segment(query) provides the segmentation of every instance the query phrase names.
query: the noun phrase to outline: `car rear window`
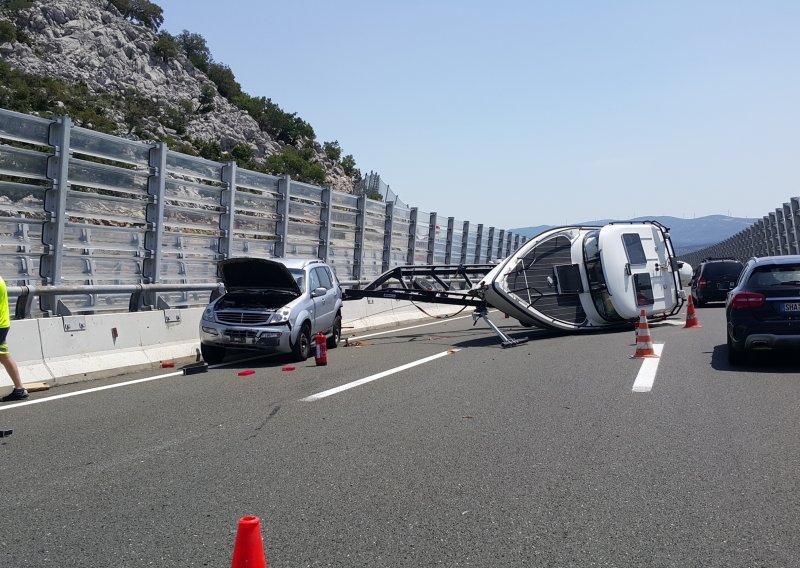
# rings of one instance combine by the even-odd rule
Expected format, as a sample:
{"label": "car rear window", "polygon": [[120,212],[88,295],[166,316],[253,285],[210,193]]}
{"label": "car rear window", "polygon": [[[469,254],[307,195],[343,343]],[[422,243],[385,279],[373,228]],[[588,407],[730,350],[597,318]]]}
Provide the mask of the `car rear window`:
{"label": "car rear window", "polygon": [[743,268],[743,264],[736,262],[721,262],[719,263],[711,263],[706,265],[702,275],[708,278],[730,278],[737,279]]}
{"label": "car rear window", "polygon": [[748,281],[748,285],[758,288],[789,285],[796,286],[800,285],[800,265],[779,265],[760,267],[755,269]]}

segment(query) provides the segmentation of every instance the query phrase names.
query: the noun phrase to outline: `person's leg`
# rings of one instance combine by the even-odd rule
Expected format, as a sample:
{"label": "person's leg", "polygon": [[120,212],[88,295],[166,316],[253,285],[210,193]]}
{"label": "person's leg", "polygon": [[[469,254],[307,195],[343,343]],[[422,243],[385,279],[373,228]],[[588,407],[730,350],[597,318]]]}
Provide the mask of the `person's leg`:
{"label": "person's leg", "polygon": [[9,353],[0,353],[0,362],[12,380],[15,389],[19,390],[23,389],[23,384],[16,363]]}

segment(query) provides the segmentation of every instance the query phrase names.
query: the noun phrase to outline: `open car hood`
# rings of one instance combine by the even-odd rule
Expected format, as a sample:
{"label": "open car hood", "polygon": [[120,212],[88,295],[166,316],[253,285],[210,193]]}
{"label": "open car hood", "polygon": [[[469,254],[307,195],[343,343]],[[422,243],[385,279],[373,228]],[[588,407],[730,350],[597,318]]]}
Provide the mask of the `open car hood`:
{"label": "open car hood", "polygon": [[258,258],[232,258],[219,262],[218,273],[227,290],[248,289],[262,289],[279,290],[291,292],[298,296],[302,293],[294,278],[286,267],[281,263],[270,260]]}

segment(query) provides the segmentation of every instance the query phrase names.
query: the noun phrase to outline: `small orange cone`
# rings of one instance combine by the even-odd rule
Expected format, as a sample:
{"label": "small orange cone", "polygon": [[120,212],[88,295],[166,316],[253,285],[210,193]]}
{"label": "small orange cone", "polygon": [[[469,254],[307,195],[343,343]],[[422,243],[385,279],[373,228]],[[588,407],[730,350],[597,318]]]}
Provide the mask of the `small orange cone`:
{"label": "small orange cone", "polygon": [[240,519],[238,525],[238,529],[234,547],[232,563],[230,568],[267,568],[264,551],[260,527],[260,518],[253,516],[248,516]]}
{"label": "small orange cone", "polygon": [[689,294],[688,300],[687,315],[686,322],[684,328],[697,328],[702,327],[696,315],[695,308],[692,296]]}
{"label": "small orange cone", "polygon": [[649,327],[646,316],[645,310],[641,310],[638,328],[636,333],[637,337],[636,351],[632,358],[657,358],[658,356],[654,351],[650,334]]}

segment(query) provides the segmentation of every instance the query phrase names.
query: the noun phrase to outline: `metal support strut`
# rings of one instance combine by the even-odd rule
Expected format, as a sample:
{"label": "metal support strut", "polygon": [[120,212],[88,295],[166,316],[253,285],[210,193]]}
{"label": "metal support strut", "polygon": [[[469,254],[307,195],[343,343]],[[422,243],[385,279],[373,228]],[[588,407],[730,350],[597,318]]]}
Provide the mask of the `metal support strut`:
{"label": "metal support strut", "polygon": [[512,338],[503,333],[488,317],[488,308],[484,306],[480,308],[475,309],[472,314],[473,322],[473,327],[480,318],[501,338],[501,344],[502,348],[514,347],[519,345],[528,341],[529,338],[517,339]]}

